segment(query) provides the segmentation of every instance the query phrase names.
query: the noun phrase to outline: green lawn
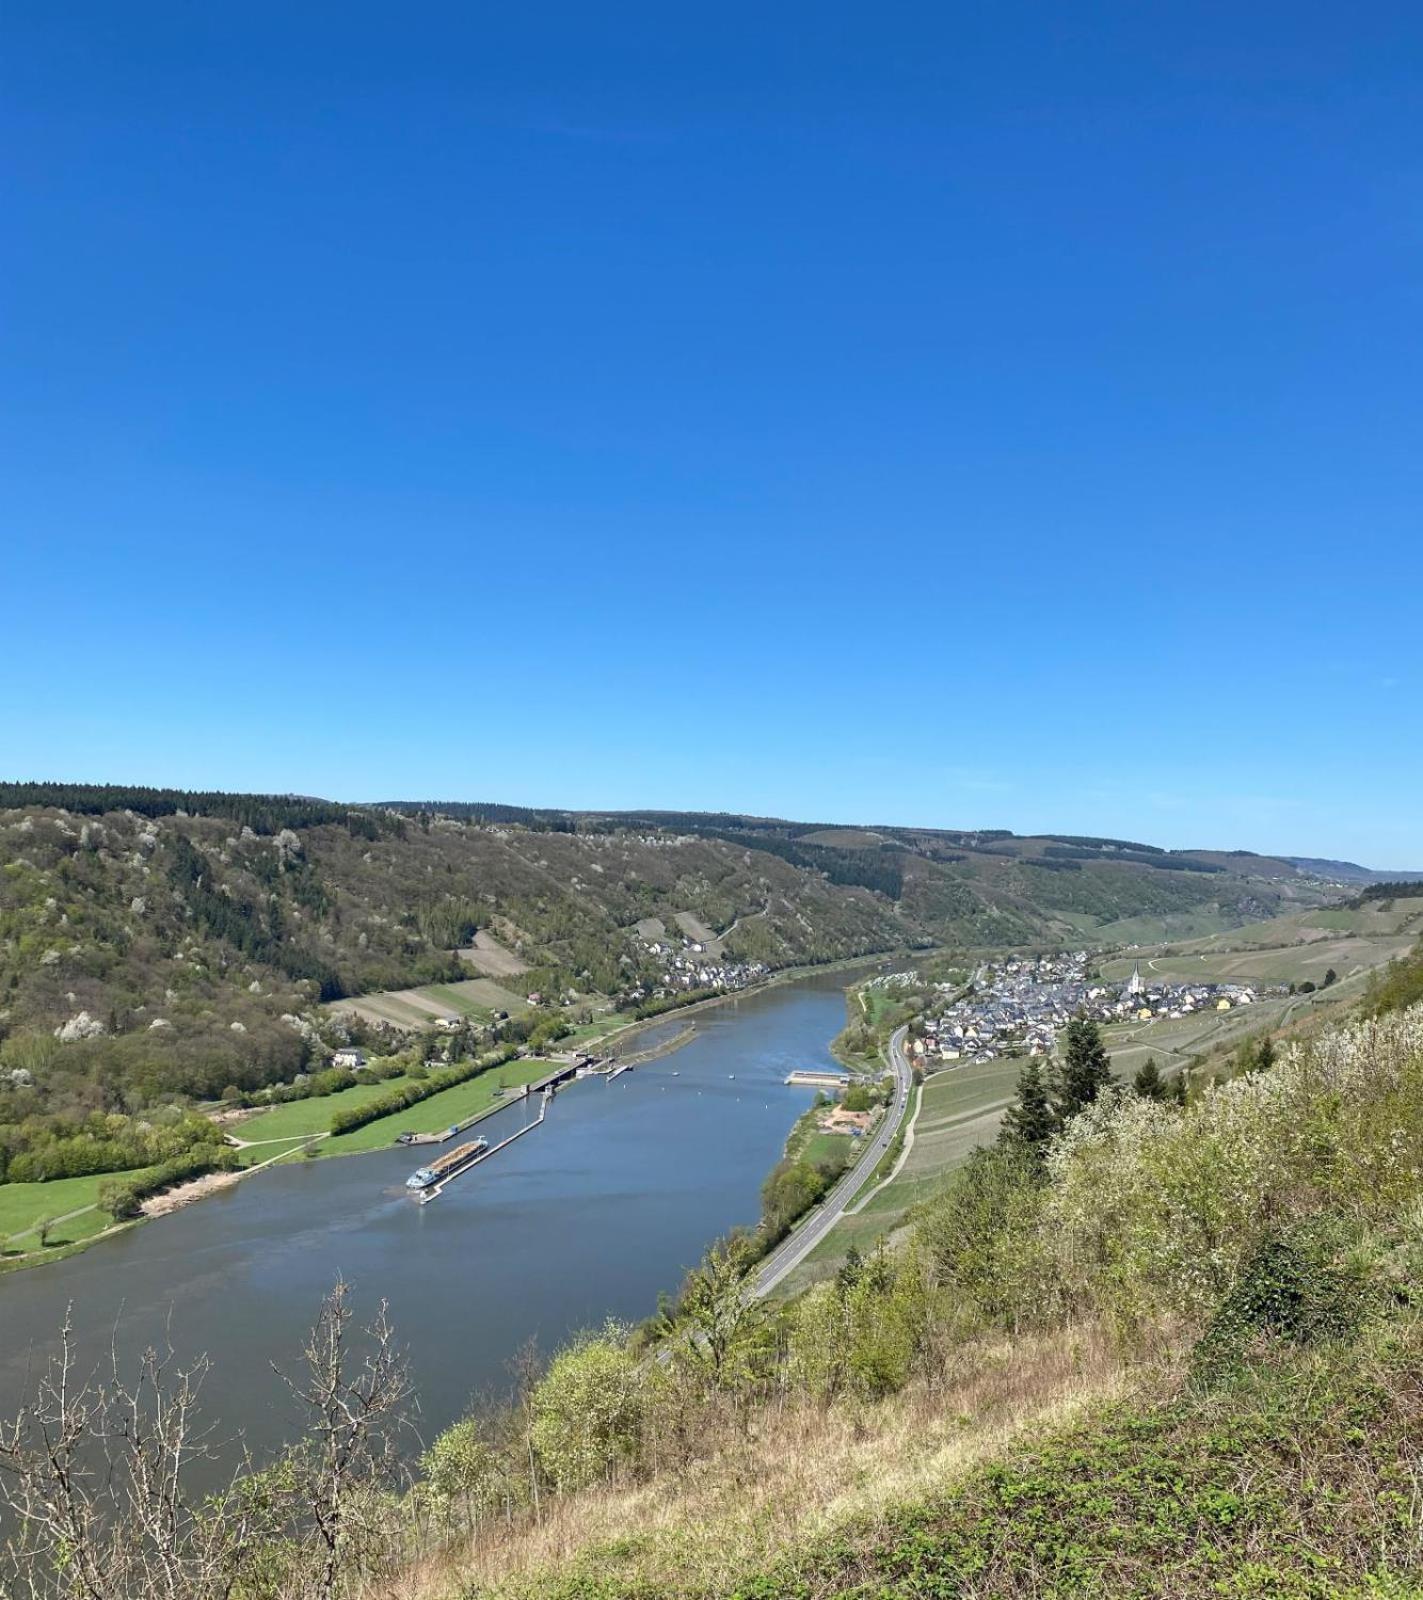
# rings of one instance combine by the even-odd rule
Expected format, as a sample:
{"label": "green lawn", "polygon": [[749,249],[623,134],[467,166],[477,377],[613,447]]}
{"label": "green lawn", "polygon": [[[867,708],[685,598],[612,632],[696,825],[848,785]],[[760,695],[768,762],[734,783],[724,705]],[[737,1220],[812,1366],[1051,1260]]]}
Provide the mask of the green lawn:
{"label": "green lawn", "polygon": [[[39,1243],[32,1230],[41,1222],[95,1204],[100,1185],[117,1174],[98,1174],[39,1183],[18,1183],[0,1184],[0,1240],[8,1243],[11,1248],[34,1249]],[[107,1213],[90,1211],[52,1230],[49,1241],[53,1245],[71,1243],[91,1236],[111,1223]]]}
{"label": "green lawn", "polygon": [[326,1132],[336,1111],[360,1106],[407,1081],[403,1076],[380,1082],[363,1082],[334,1094],[298,1100],[276,1106],[232,1127],[234,1136],[245,1141],[292,1139]]}
{"label": "green lawn", "polygon": [[614,1032],[634,1025],[634,1019],[625,1013],[611,1012],[587,1023],[578,1025],[559,1042],[561,1048],[585,1048]]}
{"label": "green lawn", "polygon": [[853,1147],[859,1143],[848,1134],[836,1134],[817,1130],[808,1137],[801,1152],[801,1158],[813,1164],[828,1162],[841,1166],[851,1157]]}
{"label": "green lawn", "polygon": [[321,1155],[349,1154],[386,1147],[402,1132],[434,1132],[470,1116],[496,1107],[501,1099],[495,1092],[500,1086],[514,1089],[548,1075],[555,1063],[533,1058],[508,1062],[404,1110],[344,1134],[324,1140],[314,1148]]}

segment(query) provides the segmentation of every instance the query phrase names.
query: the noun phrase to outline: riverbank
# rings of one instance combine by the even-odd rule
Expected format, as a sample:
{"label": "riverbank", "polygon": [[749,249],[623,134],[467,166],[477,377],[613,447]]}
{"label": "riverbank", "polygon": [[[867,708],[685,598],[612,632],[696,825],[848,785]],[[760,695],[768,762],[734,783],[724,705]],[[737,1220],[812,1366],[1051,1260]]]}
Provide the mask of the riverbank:
{"label": "riverbank", "polygon": [[[476,1124],[515,1103],[512,1097],[491,1098],[483,1105],[465,1104],[478,1097],[473,1086],[487,1084],[484,1074],[435,1097],[346,1134],[332,1137],[328,1128],[333,1097],[294,1102],[261,1113],[237,1127],[255,1130],[264,1118],[285,1118],[277,1138],[240,1141],[240,1156],[258,1157],[232,1176],[243,1180],[278,1163],[309,1155],[325,1161],[333,1156],[376,1154],[392,1148],[395,1133],[447,1126],[474,1113]],[[629,1019],[603,1031],[598,1038],[570,1036],[567,1042],[586,1049],[595,1043],[604,1051],[629,1042],[641,1032],[713,1011],[730,1003],[766,994],[804,980],[877,967],[919,952],[899,950],[849,957],[835,962],[783,969],[750,988],[710,996],[650,1018]],[[0,1258],[0,1274],[30,1269],[65,1260],[97,1243],[187,1207],[169,1206],[137,1219],[94,1225],[101,1215],[95,1200],[86,1196],[84,1204],[54,1220],[87,1234]],[[521,1069],[511,1075],[525,1082],[536,1079],[556,1064],[541,1058],[522,1058],[490,1072]],[[679,1049],[695,1039],[695,1031],[678,1037],[667,1049]],[[361,1086],[353,1093],[376,1094],[385,1086]],[[97,1187],[98,1180],[58,1180]],[[432,1108],[441,1105],[440,1115],[432,1118]],[[4,1197],[7,1186],[0,1186],[0,1201]],[[659,1048],[652,1060],[668,1052]],[[192,1196],[197,1201],[211,1191]],[[10,1230],[12,1238],[25,1234]]]}
{"label": "riverbank", "polygon": [[[321,1295],[338,1278],[351,1285],[356,1321],[368,1322],[384,1298],[420,1391],[423,1443],[466,1412],[471,1393],[505,1394],[512,1358],[535,1334],[544,1353],[609,1318],[635,1325],[684,1282],[712,1241],[757,1223],[763,1181],[780,1159],[788,1131],[815,1095],[784,1083],[790,1066],[831,1066],[826,1047],[843,1017],[845,976],[819,975],[700,1012],[696,1034],[672,1057],[613,1079],[588,1077],[562,1090],[542,1127],[449,1187],[433,1206],[413,1205],[404,1182],[426,1151],[383,1148],[356,1162],[285,1155],[265,1177],[179,1211],[47,1272],[21,1271],[0,1282],[0,1416],[16,1409],[73,1304],[81,1365],[108,1364],[116,1329],[118,1359],[126,1372],[148,1347],[171,1345],[184,1361],[208,1352],[207,1404],[227,1439],[238,1425],[255,1456],[265,1463],[298,1423],[271,1369],[297,1360]],[[516,1103],[475,1130],[495,1145],[526,1118]],[[639,1039],[646,1046],[684,1025],[679,1020]],[[221,1474],[205,1465],[194,1479],[206,1490]]]}

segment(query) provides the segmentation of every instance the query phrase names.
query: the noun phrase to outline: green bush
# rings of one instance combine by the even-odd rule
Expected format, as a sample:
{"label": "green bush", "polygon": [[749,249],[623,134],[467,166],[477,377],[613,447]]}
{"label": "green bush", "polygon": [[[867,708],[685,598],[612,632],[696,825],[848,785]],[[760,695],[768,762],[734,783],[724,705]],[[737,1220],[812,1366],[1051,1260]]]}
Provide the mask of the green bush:
{"label": "green bush", "polygon": [[575,1490],[607,1477],[636,1450],[644,1409],[645,1368],[629,1351],[623,1330],[611,1325],[598,1334],[585,1334],[563,1349],[533,1393],[532,1443],[541,1467],[559,1490]]}
{"label": "green bush", "polygon": [[237,1165],[237,1153],[230,1146],[203,1147],[139,1173],[124,1181],[106,1182],[99,1187],[98,1204],[118,1222],[139,1216],[143,1200],[174,1185],[216,1171],[233,1171]]}
{"label": "green bush", "polygon": [[1277,1339],[1300,1345],[1353,1337],[1379,1299],[1369,1273],[1356,1261],[1341,1257],[1326,1233],[1313,1223],[1263,1240],[1243,1267],[1236,1282],[1224,1298],[1193,1353],[1193,1372],[1207,1382],[1236,1367],[1260,1339]]}

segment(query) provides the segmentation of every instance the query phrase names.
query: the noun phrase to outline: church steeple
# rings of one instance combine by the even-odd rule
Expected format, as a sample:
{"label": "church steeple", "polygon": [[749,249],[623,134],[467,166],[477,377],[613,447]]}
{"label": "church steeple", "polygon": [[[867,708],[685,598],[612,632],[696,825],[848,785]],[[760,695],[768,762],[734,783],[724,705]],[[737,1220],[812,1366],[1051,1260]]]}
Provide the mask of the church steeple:
{"label": "church steeple", "polygon": [[1139,996],[1145,991],[1145,984],[1141,976],[1138,964],[1134,964],[1133,971],[1129,982],[1127,991],[1130,996]]}

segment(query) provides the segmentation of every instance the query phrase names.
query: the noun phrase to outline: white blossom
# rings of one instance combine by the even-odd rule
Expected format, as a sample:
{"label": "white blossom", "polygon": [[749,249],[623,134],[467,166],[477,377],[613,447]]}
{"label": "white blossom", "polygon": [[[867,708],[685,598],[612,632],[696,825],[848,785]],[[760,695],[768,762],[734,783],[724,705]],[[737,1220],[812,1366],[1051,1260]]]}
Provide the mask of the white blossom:
{"label": "white blossom", "polygon": [[54,1030],[54,1035],[62,1042],[70,1042],[97,1037],[105,1032],[104,1023],[90,1016],[87,1011],[82,1010]]}

